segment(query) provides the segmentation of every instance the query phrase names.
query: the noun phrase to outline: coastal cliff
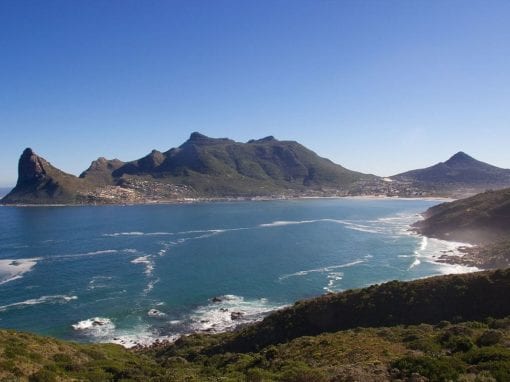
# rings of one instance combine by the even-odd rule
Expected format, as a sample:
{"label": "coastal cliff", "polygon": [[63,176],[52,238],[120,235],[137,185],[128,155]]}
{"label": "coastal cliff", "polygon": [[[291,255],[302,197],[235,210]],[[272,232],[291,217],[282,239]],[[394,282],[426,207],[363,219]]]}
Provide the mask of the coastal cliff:
{"label": "coastal cliff", "polygon": [[413,227],[416,232],[425,236],[447,240],[468,243],[474,246],[463,248],[464,256],[454,256],[442,255],[439,261],[476,267],[484,269],[507,268],[510,264],[510,188],[494,191],[487,191],[468,198],[458,200],[453,202],[443,203],[430,208],[424,214],[425,219],[415,223]]}

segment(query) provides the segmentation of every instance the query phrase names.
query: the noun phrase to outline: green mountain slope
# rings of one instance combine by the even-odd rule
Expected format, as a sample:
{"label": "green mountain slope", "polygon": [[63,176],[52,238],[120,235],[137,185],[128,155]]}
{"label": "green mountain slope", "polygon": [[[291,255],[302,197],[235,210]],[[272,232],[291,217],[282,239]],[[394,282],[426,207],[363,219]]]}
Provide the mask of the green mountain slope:
{"label": "green mountain slope", "polygon": [[220,139],[210,138],[194,132],[185,143],[164,153],[154,150],[145,157],[127,163],[117,160],[98,159],[78,177],[61,172],[29,149],[24,152],[19,161],[19,179],[16,187],[1,202],[10,203],[116,203],[172,200],[193,197],[233,197],[323,195],[346,195],[358,182],[376,182],[380,178],[352,171],[319,156],[299,143],[292,141],[278,141],[272,137],[241,143],[224,138]]}
{"label": "green mountain slope", "polygon": [[145,157],[129,163],[114,171],[112,175],[117,178],[127,175],[135,175],[139,176],[150,175],[155,178],[166,178],[172,181],[187,184],[201,194],[218,196],[257,195],[266,195],[287,190],[327,189],[344,190],[357,181],[376,177],[348,170],[318,155],[296,142],[290,141],[278,141],[272,137],[241,143],[224,138],[216,139],[207,137],[199,133],[193,133],[187,141],[179,147],[162,153],[155,150]]}

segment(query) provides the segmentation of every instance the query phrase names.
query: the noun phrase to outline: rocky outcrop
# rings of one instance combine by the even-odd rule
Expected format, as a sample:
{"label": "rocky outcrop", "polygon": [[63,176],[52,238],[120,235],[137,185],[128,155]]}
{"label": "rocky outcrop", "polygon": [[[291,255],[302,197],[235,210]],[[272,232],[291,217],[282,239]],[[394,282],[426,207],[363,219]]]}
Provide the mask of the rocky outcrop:
{"label": "rocky outcrop", "polygon": [[43,158],[39,156],[31,149],[27,147],[21,155],[18,166],[18,180],[15,188],[2,199],[2,203],[9,204],[34,204],[48,203],[52,204],[61,203],[75,203],[79,201],[81,194],[92,188],[89,183],[74,176],[66,173],[56,168]]}
{"label": "rocky outcrop", "polygon": [[20,158],[18,166],[18,179],[17,186],[42,181],[46,175],[44,160],[35,154],[31,148],[26,148],[23,152]]}

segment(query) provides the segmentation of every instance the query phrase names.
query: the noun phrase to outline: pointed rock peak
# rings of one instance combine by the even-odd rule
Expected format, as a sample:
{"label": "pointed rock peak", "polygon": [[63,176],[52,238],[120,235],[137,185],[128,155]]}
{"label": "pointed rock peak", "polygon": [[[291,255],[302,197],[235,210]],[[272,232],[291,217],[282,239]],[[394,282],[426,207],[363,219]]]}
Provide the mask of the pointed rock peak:
{"label": "pointed rock peak", "polygon": [[202,145],[217,144],[230,142],[234,142],[233,141],[227,138],[212,138],[202,134],[198,132],[193,132],[190,136],[190,138],[184,144],[180,146],[181,148],[186,146],[188,144]]}
{"label": "pointed rock peak", "polygon": [[34,151],[30,148],[27,148],[23,151],[22,156],[23,157],[29,157],[33,155],[36,155]]}
{"label": "pointed rock peak", "polygon": [[190,136],[189,141],[194,141],[207,140],[212,139],[198,132],[193,132]]}
{"label": "pointed rock peak", "polygon": [[46,172],[43,166],[43,162],[34,152],[31,148],[26,148],[23,152],[20,158],[18,166],[18,184],[31,181],[40,179],[45,176]]}
{"label": "pointed rock peak", "polygon": [[250,143],[257,143],[272,142],[276,142],[278,141],[275,137],[271,135],[260,139],[252,139],[247,142]]}
{"label": "pointed rock peak", "polygon": [[460,151],[455,154],[446,162],[447,164],[452,163],[464,162],[471,161],[475,161],[475,159],[467,154],[461,151]]}

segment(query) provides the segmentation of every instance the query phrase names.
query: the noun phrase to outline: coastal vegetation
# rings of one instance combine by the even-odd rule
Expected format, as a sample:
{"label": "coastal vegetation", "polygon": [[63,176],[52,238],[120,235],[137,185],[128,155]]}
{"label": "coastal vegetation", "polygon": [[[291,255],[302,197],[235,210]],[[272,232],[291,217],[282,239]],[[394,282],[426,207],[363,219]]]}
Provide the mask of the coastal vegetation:
{"label": "coastal vegetation", "polygon": [[15,331],[0,331],[0,380],[58,381],[62,380],[119,381],[149,380],[156,381],[353,381],[507,381],[510,377],[510,308],[506,302],[510,288],[510,269],[463,275],[444,276],[410,282],[392,282],[367,288],[328,295],[297,303],[293,306],[269,315],[261,322],[230,333],[216,334],[196,334],[183,337],[173,344],[160,343],[148,348],[129,350],[110,344],[77,344]]}

